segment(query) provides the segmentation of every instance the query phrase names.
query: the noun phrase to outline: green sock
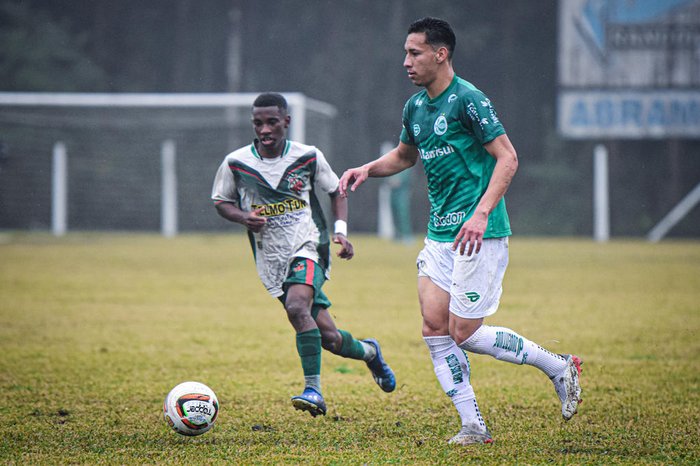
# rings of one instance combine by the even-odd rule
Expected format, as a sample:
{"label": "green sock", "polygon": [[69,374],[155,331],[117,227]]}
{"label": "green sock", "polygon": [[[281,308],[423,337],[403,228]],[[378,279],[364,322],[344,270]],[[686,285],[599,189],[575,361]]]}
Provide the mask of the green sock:
{"label": "green sock", "polygon": [[342,337],[342,342],[340,350],[338,355],[343,357],[348,358],[359,360],[363,360],[365,355],[365,350],[362,343],[358,340],[353,337],[349,332],[342,330],[338,330]]}
{"label": "green sock", "polygon": [[321,369],[321,353],[322,349],[321,342],[321,334],[319,329],[316,328],[308,331],[297,333],[296,338],[296,344],[298,353],[300,357],[303,371],[305,377],[320,375]]}

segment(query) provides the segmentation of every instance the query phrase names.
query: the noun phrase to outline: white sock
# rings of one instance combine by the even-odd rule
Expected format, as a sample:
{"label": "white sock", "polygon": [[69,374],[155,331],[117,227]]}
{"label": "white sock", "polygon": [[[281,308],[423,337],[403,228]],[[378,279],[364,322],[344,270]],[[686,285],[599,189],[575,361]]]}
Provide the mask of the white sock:
{"label": "white sock", "polygon": [[451,398],[460,416],[462,425],[471,425],[478,424],[485,429],[486,427],[478,407],[473,389],[470,383],[470,366],[466,355],[455,343],[450,336],[423,337],[432,359],[436,376],[446,394]]}
{"label": "white sock", "polygon": [[321,379],[320,375],[315,375],[311,376],[305,376],[305,388],[307,387],[312,388],[318,392],[320,395],[321,391]]}
{"label": "white sock", "polygon": [[552,353],[533,342],[521,336],[508,328],[482,325],[473,335],[459,345],[460,348],[473,353],[490,355],[500,360],[518,364],[527,364],[539,368],[550,378],[559,374],[566,366],[566,361],[562,356]]}

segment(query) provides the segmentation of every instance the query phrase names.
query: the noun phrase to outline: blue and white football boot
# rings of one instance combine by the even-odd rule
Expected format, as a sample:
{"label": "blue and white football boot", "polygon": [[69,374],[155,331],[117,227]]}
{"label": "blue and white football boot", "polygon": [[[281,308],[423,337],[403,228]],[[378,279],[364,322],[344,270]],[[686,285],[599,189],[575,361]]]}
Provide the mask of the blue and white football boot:
{"label": "blue and white football boot", "polygon": [[382,356],[380,345],[375,339],[365,339],[364,342],[374,346],[376,350],[376,355],[372,360],[365,362],[370,370],[375,381],[384,392],[391,392],[395,389],[396,383],[394,373]]}
{"label": "blue and white football boot", "polygon": [[325,415],[327,410],[323,396],[319,392],[312,388],[306,387],[301,395],[295,396],[291,398],[292,403],[295,409],[309,412],[314,417],[321,415]]}

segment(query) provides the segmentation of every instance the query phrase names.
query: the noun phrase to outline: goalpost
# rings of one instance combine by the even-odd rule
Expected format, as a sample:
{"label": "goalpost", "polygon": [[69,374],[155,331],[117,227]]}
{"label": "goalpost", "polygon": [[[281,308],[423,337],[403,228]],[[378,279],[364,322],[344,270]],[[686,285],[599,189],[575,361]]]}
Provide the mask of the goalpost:
{"label": "goalpost", "polygon": [[[0,93],[0,162],[0,229],[50,229],[54,235],[64,235],[69,229],[88,230],[159,230],[164,236],[173,236],[183,229],[198,231],[230,228],[230,224],[217,218],[210,207],[209,194],[214,173],[227,153],[250,142],[254,136],[250,122],[250,108],[258,93],[191,93],[169,94],[141,93]],[[282,93],[288,101],[292,122],[289,135],[291,139],[320,146],[332,154],[331,122],[337,112],[333,106],[300,93]]]}

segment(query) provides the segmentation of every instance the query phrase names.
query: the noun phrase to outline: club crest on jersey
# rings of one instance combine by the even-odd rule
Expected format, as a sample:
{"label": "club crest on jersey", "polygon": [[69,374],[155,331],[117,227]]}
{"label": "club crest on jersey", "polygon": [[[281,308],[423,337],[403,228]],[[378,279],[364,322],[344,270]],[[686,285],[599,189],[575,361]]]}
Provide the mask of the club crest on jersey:
{"label": "club crest on jersey", "polygon": [[433,130],[436,135],[442,135],[446,133],[448,126],[447,121],[444,115],[440,115],[435,121]]}
{"label": "club crest on jersey", "polygon": [[298,194],[301,192],[304,186],[304,179],[297,174],[293,172],[289,173],[286,179],[290,190],[295,193]]}

